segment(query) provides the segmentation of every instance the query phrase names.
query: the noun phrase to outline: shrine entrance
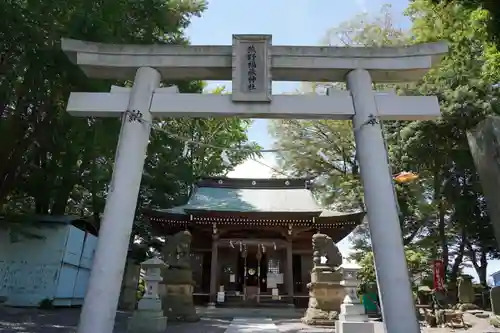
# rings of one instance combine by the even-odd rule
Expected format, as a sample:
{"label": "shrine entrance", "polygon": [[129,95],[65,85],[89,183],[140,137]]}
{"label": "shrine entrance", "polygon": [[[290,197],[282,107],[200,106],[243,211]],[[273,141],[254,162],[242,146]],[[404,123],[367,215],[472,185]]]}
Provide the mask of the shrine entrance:
{"label": "shrine entrance", "polygon": [[253,303],[259,303],[259,297],[262,290],[266,291],[266,279],[265,277],[266,273],[263,268],[265,254],[263,254],[259,251],[247,249],[248,250],[238,255],[238,269],[238,278],[240,282],[240,287],[244,293],[244,300]]}
{"label": "shrine entrance", "polygon": [[[91,275],[78,329],[79,333],[112,332],[121,282],[132,228],[153,117],[221,117],[324,119],[352,120],[358,158],[375,260],[385,326],[389,332],[419,333],[420,329],[417,319],[407,269],[392,178],[380,122],[384,120],[421,120],[434,119],[440,116],[438,100],[432,96],[398,96],[394,94],[379,94],[373,91],[373,83],[415,81],[420,78],[447,53],[447,44],[437,43],[388,48],[272,46],[271,35],[233,35],[233,46],[135,45],[111,45],[63,39],[62,48],[69,56],[88,76],[107,79],[134,80],[133,88],[116,87],[109,93],[72,93],[67,106],[67,111],[76,116],[123,117],[112,178],[102,221]],[[272,81],[347,82],[348,91],[331,91],[327,96],[307,95],[272,95]],[[167,80],[232,80],[232,95],[179,94],[175,87],[159,88],[162,79]]]}
{"label": "shrine entrance", "polygon": [[[212,264],[219,266],[218,274],[215,278],[219,293],[223,293],[225,299],[218,302],[218,306],[258,306],[268,304],[281,304],[285,306],[293,302],[293,279],[283,280],[286,273],[283,263],[286,256],[286,247],[283,240],[271,240],[267,241],[250,239],[240,240],[224,239],[219,242],[219,259]],[[292,289],[292,295],[288,294]]]}

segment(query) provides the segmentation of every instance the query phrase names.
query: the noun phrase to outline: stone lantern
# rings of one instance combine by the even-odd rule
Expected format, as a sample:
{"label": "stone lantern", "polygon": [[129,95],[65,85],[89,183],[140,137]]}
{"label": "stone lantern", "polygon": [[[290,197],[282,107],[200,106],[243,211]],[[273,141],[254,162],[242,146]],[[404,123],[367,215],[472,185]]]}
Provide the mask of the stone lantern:
{"label": "stone lantern", "polygon": [[369,322],[364,307],[361,303],[357,294],[357,290],[359,283],[357,276],[361,267],[354,263],[344,262],[341,266],[343,276],[343,280],[339,283],[344,286],[345,296],[341,308],[339,319],[336,323],[336,333],[357,333],[361,332],[365,333],[380,332],[384,332],[383,323],[377,323]]}
{"label": "stone lantern", "polygon": [[[356,305],[361,303],[357,294],[357,290],[359,283],[357,276],[361,268],[360,266],[354,263],[343,263],[341,267],[342,271],[343,279],[340,283],[344,287],[345,295],[341,309],[342,311],[342,306],[347,305]],[[363,308],[363,314],[364,312],[364,306]]]}
{"label": "stone lantern", "polygon": [[139,303],[139,309],[144,308],[155,309],[162,310],[161,305],[159,294],[159,284],[162,280],[161,272],[161,268],[167,265],[159,258],[155,257],[147,260],[140,265],[145,271],[145,275],[143,278],[145,282],[145,292],[142,299]]}
{"label": "stone lantern", "polygon": [[161,269],[167,265],[160,259],[155,257],[147,260],[141,264],[142,269],[146,272],[143,278],[145,282],[145,292],[138,304],[138,308],[130,319],[128,328],[129,332],[159,333],[166,331],[167,321],[167,317],[164,317],[161,300],[159,294],[159,284],[162,280]]}

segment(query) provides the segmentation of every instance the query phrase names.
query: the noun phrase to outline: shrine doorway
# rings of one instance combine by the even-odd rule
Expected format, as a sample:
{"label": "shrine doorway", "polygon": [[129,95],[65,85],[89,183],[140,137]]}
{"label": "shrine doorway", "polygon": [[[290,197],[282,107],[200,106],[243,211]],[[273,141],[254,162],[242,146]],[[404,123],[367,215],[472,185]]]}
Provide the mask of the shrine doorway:
{"label": "shrine doorway", "polygon": [[[286,257],[286,247],[283,240],[250,240],[233,241],[231,240],[221,240],[219,244],[220,248],[217,265],[219,266],[216,283],[219,292],[223,291],[226,299],[218,304],[225,306],[234,306],[241,305],[254,306],[272,302],[280,301],[279,295],[283,295],[289,286],[284,283],[283,278],[286,268],[283,264]],[[280,300],[284,302],[285,298]]]}

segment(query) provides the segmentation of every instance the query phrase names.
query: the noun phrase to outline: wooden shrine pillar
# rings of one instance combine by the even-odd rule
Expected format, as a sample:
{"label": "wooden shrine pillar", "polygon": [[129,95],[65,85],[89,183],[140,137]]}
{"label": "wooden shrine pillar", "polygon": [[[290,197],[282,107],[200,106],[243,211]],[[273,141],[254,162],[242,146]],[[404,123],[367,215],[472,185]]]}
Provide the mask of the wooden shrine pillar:
{"label": "wooden shrine pillar", "polygon": [[290,303],[293,304],[294,302],[294,293],[293,272],[293,261],[292,244],[292,240],[290,237],[288,240],[287,238],[286,249],[286,271],[285,276],[286,276],[285,280],[287,288],[288,297],[290,298]]}
{"label": "wooden shrine pillar", "polygon": [[218,241],[219,237],[216,233],[212,237],[212,254],[211,259],[210,282],[210,303],[211,305],[215,305],[217,300],[217,285],[218,257]]}

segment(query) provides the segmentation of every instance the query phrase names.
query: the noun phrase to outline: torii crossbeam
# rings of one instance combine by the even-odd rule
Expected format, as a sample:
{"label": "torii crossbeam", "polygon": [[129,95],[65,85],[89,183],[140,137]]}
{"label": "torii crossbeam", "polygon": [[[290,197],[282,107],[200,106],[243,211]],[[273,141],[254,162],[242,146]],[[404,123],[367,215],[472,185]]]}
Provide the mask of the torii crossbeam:
{"label": "torii crossbeam", "polygon": [[[236,116],[246,118],[285,118],[308,119],[330,119],[345,120],[352,119],[355,113],[351,93],[347,91],[332,91],[328,96],[308,95],[274,95],[271,103],[254,103],[250,104],[234,103],[231,99],[231,95],[199,94],[176,94],[166,88],[156,88],[153,93],[150,109],[152,116],[157,118],[168,117],[227,117]],[[438,101],[435,96],[401,96],[386,93],[374,95],[379,119],[384,120],[426,120],[433,119],[440,114]],[[74,116],[87,117],[119,117],[128,110],[131,88],[126,88],[122,90],[106,93],[71,93],[67,108],[68,112]]]}
{"label": "torii crossbeam", "polygon": [[[233,116],[258,118],[352,119],[363,186],[385,324],[389,333],[419,333],[420,329],[417,321],[407,270],[395,196],[379,119],[406,120],[432,120],[440,115],[436,97],[406,97],[389,94],[379,95],[372,90],[372,83],[414,81],[420,78],[447,53],[447,44],[437,43],[390,48],[359,48],[271,46],[271,35],[233,35],[233,46],[115,45],[111,45],[64,39],[61,46],[73,62],[79,65],[89,77],[134,80],[133,88],[113,88],[110,93],[71,93],[67,111],[76,116],[110,117],[123,115],[125,111],[136,112],[146,121],[137,121],[132,117],[123,117],[112,181],[105,208],[91,275],[78,329],[79,333],[112,333],[129,239],[131,232],[150,131],[149,123],[153,117],[192,117]],[[348,91],[333,92],[328,96],[272,96],[271,80],[280,81],[303,81],[322,82],[347,81]],[[175,88],[158,88],[161,79],[233,80],[233,95],[178,94]]]}

